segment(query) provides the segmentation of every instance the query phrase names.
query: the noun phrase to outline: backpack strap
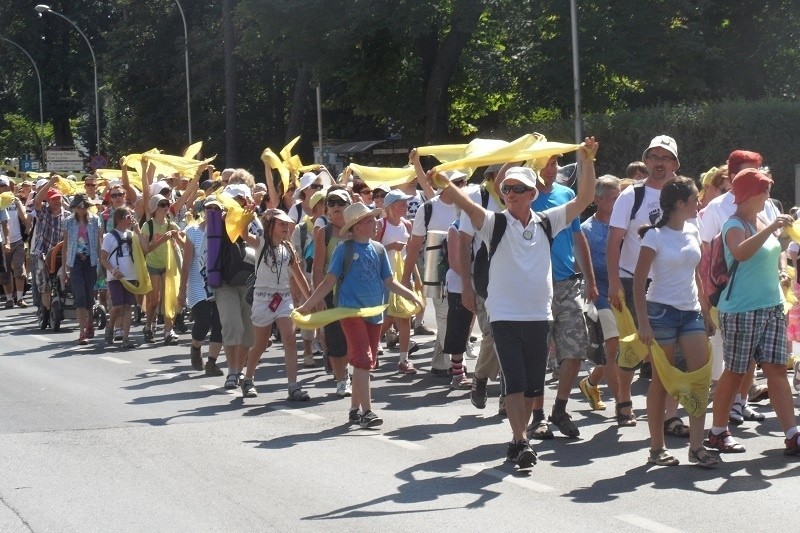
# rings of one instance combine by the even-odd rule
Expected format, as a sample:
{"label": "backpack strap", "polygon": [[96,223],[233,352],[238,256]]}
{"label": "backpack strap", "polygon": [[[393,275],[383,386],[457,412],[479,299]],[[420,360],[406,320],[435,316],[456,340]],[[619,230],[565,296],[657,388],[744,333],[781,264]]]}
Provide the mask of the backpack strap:
{"label": "backpack strap", "polygon": [[485,187],[480,187],[480,191],[481,203],[482,208],[487,209],[490,194],[487,188]]}
{"label": "backpack strap", "polygon": [[498,213],[495,217],[494,225],[488,251],[488,260],[490,262],[507,228],[507,219],[504,213]]}
{"label": "backpack strap", "polygon": [[154,223],[152,218],[151,218],[146,221],[146,222],[149,232],[148,243],[152,242],[154,230]]}
{"label": "backpack strap", "polygon": [[431,200],[427,200],[423,205],[424,215],[424,223],[425,229],[427,234],[429,224],[432,217],[432,205],[433,205]]}
{"label": "backpack strap", "polygon": [[263,245],[255,266],[254,273],[257,277],[257,273],[261,263],[262,262],[265,255],[266,249],[268,245],[267,242],[266,237],[265,235]]}
{"label": "backpack strap", "polygon": [[645,186],[643,182],[633,185],[634,193],[634,202],[631,211],[629,220],[633,220],[635,216],[640,208],[643,202],[645,193]]}
{"label": "backpack strap", "polygon": [[308,223],[304,220],[300,222],[299,233],[300,231],[300,249],[302,253],[304,253],[306,246],[308,234]]}
{"label": "backpack strap", "polygon": [[333,233],[333,228],[332,224],[329,222],[325,225],[324,230],[325,233],[324,238],[325,236],[324,242],[326,247],[327,247],[332,237]]}
{"label": "backpack strap", "polygon": [[387,220],[385,216],[381,219],[381,226],[376,239],[375,240],[379,243],[381,242],[384,235],[385,235],[385,231],[387,226]]}
{"label": "backpack strap", "polygon": [[550,247],[552,248],[553,241],[552,228],[551,222],[547,216],[542,212],[534,212],[540,219],[538,223],[544,231],[549,243]]}

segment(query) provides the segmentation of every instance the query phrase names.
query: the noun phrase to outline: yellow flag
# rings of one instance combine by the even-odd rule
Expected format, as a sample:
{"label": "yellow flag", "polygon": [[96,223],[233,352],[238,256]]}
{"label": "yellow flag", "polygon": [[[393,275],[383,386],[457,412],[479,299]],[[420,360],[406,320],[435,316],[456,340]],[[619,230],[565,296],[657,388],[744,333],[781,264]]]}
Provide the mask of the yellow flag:
{"label": "yellow flag", "polygon": [[690,416],[700,416],[704,414],[707,408],[712,367],[711,358],[711,346],[709,341],[707,348],[708,361],[703,367],[691,372],[684,372],[672,365],[666,357],[660,346],[653,341],[651,345],[652,362],[658,372],[658,376],[668,393],[685,408]]}
{"label": "yellow flag", "polygon": [[341,308],[339,307],[305,315],[301,315],[296,309],[291,312],[290,317],[298,328],[303,329],[318,329],[328,324],[345,318],[360,317],[364,318],[379,315],[387,308],[386,304],[368,308]]}
{"label": "yellow flag", "polygon": [[167,241],[167,264],[164,279],[164,295],[163,299],[164,311],[165,316],[174,319],[178,311],[178,292],[180,285],[180,273],[175,250],[172,242]]}
{"label": "yellow flag", "polygon": [[273,169],[278,171],[283,185],[283,191],[288,190],[289,186],[290,174],[289,169],[283,163],[279,157],[269,148],[265,148],[261,155],[262,161],[268,164]]}
{"label": "yellow flag", "polygon": [[618,309],[611,305],[611,309],[616,321],[619,334],[619,350],[617,356],[617,360],[618,366],[624,370],[632,371],[639,367],[650,351],[647,346],[639,339],[637,330],[632,315],[625,302],[623,292],[619,291],[619,297],[622,309]]}
{"label": "yellow flag", "polygon": [[124,278],[120,280],[123,286],[131,293],[140,295],[144,295],[150,292],[152,288],[150,277],[147,268],[145,256],[138,237],[133,233],[132,242],[133,262],[138,282],[134,284]]}
{"label": "yellow flag", "polygon": [[252,212],[246,213],[236,200],[228,194],[224,192],[216,193],[217,200],[222,204],[226,211],[225,220],[226,231],[231,242],[235,242],[239,237],[243,237],[247,231],[248,224],[253,220],[254,216]]}
{"label": "yellow flag", "polygon": [[77,188],[76,183],[66,179],[60,176],[55,184],[56,189],[62,194],[66,196],[72,196],[77,193]]}
{"label": "yellow flag", "polygon": [[350,168],[356,174],[368,185],[373,188],[380,184],[392,186],[400,185],[414,181],[416,173],[414,168],[410,166],[399,168],[370,167],[351,163]]}
{"label": "yellow flag", "polygon": [[183,157],[189,159],[194,159],[199,154],[202,149],[203,141],[198,141],[187,148],[184,152]]}
{"label": "yellow flag", "polygon": [[[387,315],[391,317],[405,319],[415,315],[422,310],[414,303],[392,292],[389,295],[389,301],[387,311]],[[399,282],[402,276],[404,262],[402,255],[399,251],[395,250],[390,252],[394,279]],[[426,300],[419,292],[420,300],[424,302]]]}

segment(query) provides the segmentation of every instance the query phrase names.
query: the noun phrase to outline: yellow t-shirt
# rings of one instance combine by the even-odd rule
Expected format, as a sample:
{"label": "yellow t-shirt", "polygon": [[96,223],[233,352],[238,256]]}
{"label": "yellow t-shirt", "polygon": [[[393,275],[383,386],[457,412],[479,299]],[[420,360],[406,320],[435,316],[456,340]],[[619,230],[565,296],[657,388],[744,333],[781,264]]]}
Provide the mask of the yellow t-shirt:
{"label": "yellow t-shirt", "polygon": [[[147,266],[154,269],[165,269],[167,266],[167,245],[169,245],[169,240],[150,250],[146,257]],[[150,224],[147,220],[142,226],[142,233],[148,236],[148,242],[152,243],[158,235],[162,235],[171,230],[179,230],[178,226],[173,222],[168,220],[160,224],[156,221],[152,220],[153,233],[151,237],[150,228]]]}

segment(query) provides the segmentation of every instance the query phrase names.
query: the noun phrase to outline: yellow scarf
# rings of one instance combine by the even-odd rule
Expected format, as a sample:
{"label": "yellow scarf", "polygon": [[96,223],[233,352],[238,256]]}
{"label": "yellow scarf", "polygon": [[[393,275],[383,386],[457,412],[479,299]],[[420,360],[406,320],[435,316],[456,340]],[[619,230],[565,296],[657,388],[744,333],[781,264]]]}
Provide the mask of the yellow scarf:
{"label": "yellow scarf", "polygon": [[662,349],[656,342],[652,342],[650,348],[653,363],[660,379],[668,393],[685,408],[690,416],[700,416],[704,414],[707,408],[712,367],[711,358],[711,347],[709,341],[708,348],[708,361],[703,367],[691,372],[684,372],[673,366],[667,359]]}
{"label": "yellow scarf", "polygon": [[341,308],[339,307],[305,315],[301,315],[297,310],[293,310],[290,316],[297,328],[304,329],[318,329],[328,324],[345,318],[358,317],[371,317],[382,314],[387,306],[384,305],[367,308]]}
{"label": "yellow scarf", "polygon": [[174,319],[178,310],[178,290],[180,286],[180,274],[175,250],[172,242],[167,241],[167,262],[166,271],[163,277],[164,281],[164,291],[163,298],[164,312],[165,316]]}
{"label": "yellow scarf", "polygon": [[649,352],[648,347],[641,342],[632,315],[625,302],[623,292],[619,291],[619,297],[621,305],[621,309],[617,309],[612,305],[610,306],[616,322],[619,334],[619,349],[617,357],[617,362],[619,367],[624,370],[632,371],[639,367]]}
{"label": "yellow scarf", "polygon": [[134,269],[135,269],[138,282],[134,284],[124,278],[119,280],[126,289],[133,294],[144,295],[148,293],[152,290],[152,286],[146,263],[145,255],[141,247],[141,244],[137,236],[133,233],[132,240],[132,246]]}
{"label": "yellow scarf", "polygon": [[[389,295],[389,301],[387,311],[388,316],[402,319],[406,319],[417,314],[421,309],[412,302],[392,292]],[[394,279],[399,282],[402,277],[404,263],[402,255],[399,251],[395,250],[390,252]],[[425,298],[419,297],[424,302]]]}
{"label": "yellow scarf", "polygon": [[381,184],[392,186],[400,185],[411,182],[415,179],[416,175],[415,169],[410,166],[399,168],[390,168],[365,166],[352,163],[349,166],[352,171],[369,186],[373,188]]}
{"label": "yellow scarf", "polygon": [[236,200],[227,193],[221,192],[216,195],[217,199],[222,205],[226,211],[225,216],[225,223],[226,231],[231,242],[235,242],[240,237],[244,237],[247,231],[248,224],[256,217],[253,212],[246,213]]}
{"label": "yellow scarf", "polygon": [[302,173],[308,171],[317,171],[321,166],[317,164],[303,165],[298,155],[292,155],[291,151],[301,136],[297,136],[281,149],[279,158],[269,147],[265,148],[261,155],[261,159],[273,169],[278,171],[283,185],[283,192],[288,190],[290,182],[292,176],[297,177]]}

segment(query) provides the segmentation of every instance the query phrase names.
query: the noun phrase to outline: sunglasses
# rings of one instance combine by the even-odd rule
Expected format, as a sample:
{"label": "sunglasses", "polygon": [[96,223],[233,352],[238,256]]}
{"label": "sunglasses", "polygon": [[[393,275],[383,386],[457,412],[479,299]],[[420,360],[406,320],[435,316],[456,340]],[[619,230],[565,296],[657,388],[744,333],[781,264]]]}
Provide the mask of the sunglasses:
{"label": "sunglasses", "polygon": [[331,198],[326,201],[327,206],[329,207],[342,206],[346,206],[350,204],[350,202],[342,199],[336,198]]}
{"label": "sunglasses", "polygon": [[321,190],[325,187],[321,184],[317,184],[316,183],[309,185],[309,187],[308,188],[316,190]]}
{"label": "sunglasses", "polygon": [[169,202],[159,202],[157,205],[157,207],[162,208],[167,208],[170,206]]}
{"label": "sunglasses", "polygon": [[96,184],[94,183],[85,183],[85,187],[96,187]]}
{"label": "sunglasses", "polygon": [[377,199],[384,198],[386,197],[387,193],[377,192],[378,193],[373,193],[373,199]]}
{"label": "sunglasses", "polygon": [[501,185],[501,191],[503,194],[507,194],[512,191],[516,194],[522,194],[529,191],[533,190],[532,188],[522,184],[516,184],[512,185]]}
{"label": "sunglasses", "polygon": [[112,198],[119,198],[125,196],[125,193],[111,193],[110,196]]}

